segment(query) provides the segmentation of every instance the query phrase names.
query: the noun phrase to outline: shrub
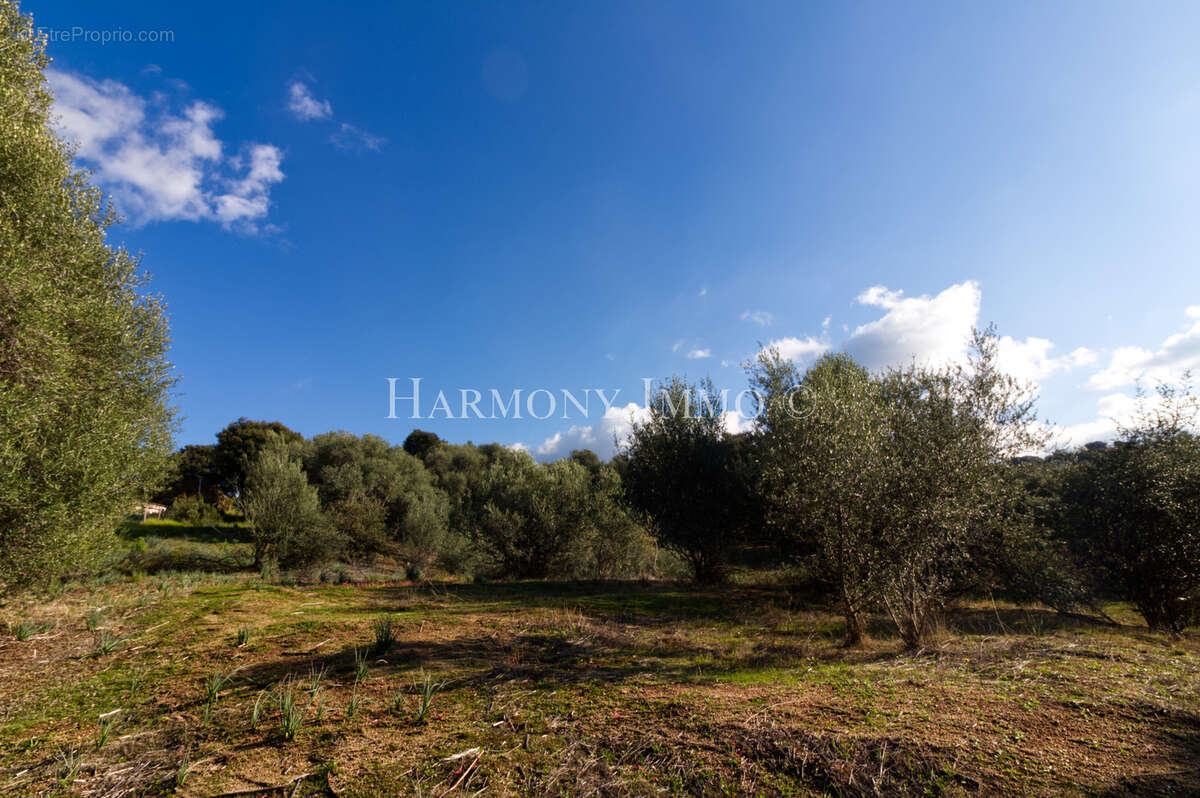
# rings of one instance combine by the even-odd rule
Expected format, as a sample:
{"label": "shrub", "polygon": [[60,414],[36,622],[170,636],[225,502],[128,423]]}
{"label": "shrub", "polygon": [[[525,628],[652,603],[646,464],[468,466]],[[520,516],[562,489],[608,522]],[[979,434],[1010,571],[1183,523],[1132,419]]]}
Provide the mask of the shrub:
{"label": "shrub", "polygon": [[253,524],[253,538],[255,549],[255,566],[261,570],[266,563],[275,562],[284,567],[309,565],[329,558],[340,550],[342,541],[330,528],[320,506],[316,489],[309,485],[298,458],[293,456],[286,440],[273,433],[268,433],[266,439],[248,472],[244,504],[247,516]]}
{"label": "shrub", "polygon": [[218,524],[221,520],[221,515],[216,507],[204,501],[201,497],[193,495],[182,495],[175,498],[166,514],[167,519],[178,521],[193,526],[210,526]]}

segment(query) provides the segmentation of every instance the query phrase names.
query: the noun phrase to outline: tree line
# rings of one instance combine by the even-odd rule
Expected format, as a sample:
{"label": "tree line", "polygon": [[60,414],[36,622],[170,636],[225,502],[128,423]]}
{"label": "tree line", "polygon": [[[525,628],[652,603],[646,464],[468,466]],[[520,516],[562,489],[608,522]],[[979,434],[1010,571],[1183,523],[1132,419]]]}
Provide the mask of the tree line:
{"label": "tree line", "polygon": [[1200,585],[1200,442],[1194,434],[1197,404],[1188,386],[1165,386],[1120,440],[1037,457],[1048,436],[1035,417],[1032,391],[997,368],[994,331],[976,331],[969,361],[939,368],[915,364],[872,373],[844,354],[827,354],[805,370],[768,348],[749,367],[751,385],[764,404],[752,431],[728,431],[710,383],[671,379],[655,387],[647,414],[611,463],[584,449],[549,465],[499,444],[451,444],[418,429],[399,447],[374,436],[332,432],[307,440],[277,422],[237,421],[219,433],[214,447],[187,447],[175,455],[175,476],[161,497],[188,512],[204,500],[179,496],[208,487],[208,501],[237,495],[254,529],[257,564],[287,567],[390,552],[413,568],[493,578],[625,578],[669,575],[682,566],[695,581],[718,584],[752,555],[792,565],[794,577],[839,607],[848,643],[862,639],[870,617],[885,615],[906,643],[919,647],[939,631],[949,605],[964,596],[990,596],[1100,614],[1104,600],[1131,601],[1152,628],[1178,632],[1195,619]]}
{"label": "tree line", "polygon": [[500,445],[454,445],[417,430],[399,447],[375,436],[333,432],[307,439],[277,422],[236,421],[218,434],[216,444],[170,451],[175,422],[167,320],[162,299],[149,295],[139,259],[105,239],[118,217],[98,189],[72,163],[72,148],[53,133],[44,41],[14,2],[0,0],[0,288],[0,590],[24,587],[84,569],[112,545],[118,523],[139,502],[158,495],[183,519],[207,524],[223,513],[243,513],[252,525],[256,564],[265,569],[387,553],[421,569],[498,578],[622,578],[670,575],[677,561],[699,582],[720,583],[754,551],[791,564],[798,579],[840,607],[851,643],[867,632],[867,619],[882,613],[913,647],[935,634],[950,604],[966,595],[988,595],[1042,602],[1061,611],[1099,611],[1107,598],[1132,602],[1151,628],[1177,632],[1196,620],[1200,583],[1200,443],[1195,434],[1197,405],[1188,385],[1166,386],[1115,442],[1035,458],[1045,441],[1029,391],[996,368],[996,335],[976,332],[970,362],[938,368],[916,365],[870,373],[844,354],[827,355],[805,370],[768,348],[750,367],[750,380],[764,404],[751,432],[731,433],[708,401],[713,386],[673,379],[659,385],[624,449],[608,464],[585,450],[548,465]]}

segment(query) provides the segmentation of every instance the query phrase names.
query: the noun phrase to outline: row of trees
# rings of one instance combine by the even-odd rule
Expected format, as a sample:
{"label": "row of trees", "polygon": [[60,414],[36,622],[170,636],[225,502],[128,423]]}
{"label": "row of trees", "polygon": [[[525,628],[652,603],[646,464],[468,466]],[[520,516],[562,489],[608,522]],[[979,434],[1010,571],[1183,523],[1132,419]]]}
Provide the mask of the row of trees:
{"label": "row of trees", "polygon": [[747,435],[730,434],[705,398],[714,395],[710,385],[689,386],[676,380],[662,386],[622,458],[628,499],[652,520],[660,542],[683,551],[700,580],[719,581],[738,546],[757,541],[804,568],[841,608],[849,643],[862,639],[870,613],[885,612],[908,645],[919,646],[939,627],[948,603],[967,593],[1004,594],[1017,600],[1038,600],[1062,610],[1097,607],[1101,597],[1133,601],[1152,628],[1179,631],[1194,619],[1200,582],[1200,441],[1194,434],[1197,405],[1189,390],[1164,387],[1145,415],[1116,445],[1099,444],[1042,459],[1024,454],[1045,447],[1046,433],[1034,417],[1032,392],[996,367],[996,335],[977,331],[968,363],[937,368],[914,365],[871,374],[844,354],[828,354],[804,372],[772,350],[764,351],[751,368],[751,383],[765,403],[754,431]]}
{"label": "row of trees", "polygon": [[[218,433],[216,446],[188,446],[176,455],[174,475],[159,498],[189,508],[235,496],[253,527],[256,564],[295,567],[338,558],[363,559],[381,553],[399,557],[416,571],[435,566],[451,572],[515,578],[614,578],[647,575],[655,559],[656,547],[645,527],[624,501],[618,472],[586,450],[553,464],[539,465],[526,454],[498,445],[452,445],[418,429],[399,447],[376,436],[331,432],[307,440],[277,422],[240,420]],[[204,497],[188,495],[191,489],[200,490]]]}

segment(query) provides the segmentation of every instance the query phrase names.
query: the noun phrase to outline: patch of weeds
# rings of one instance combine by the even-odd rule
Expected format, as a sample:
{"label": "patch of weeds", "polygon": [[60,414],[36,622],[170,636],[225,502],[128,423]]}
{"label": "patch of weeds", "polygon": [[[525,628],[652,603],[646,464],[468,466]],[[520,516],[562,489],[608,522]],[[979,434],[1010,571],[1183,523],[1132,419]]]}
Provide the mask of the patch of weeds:
{"label": "patch of weeds", "polygon": [[396,640],[397,625],[393,616],[389,614],[372,620],[372,629],[374,636],[374,641],[370,650],[371,655],[376,657],[383,656],[391,650]]}
{"label": "patch of weeds", "polygon": [[418,700],[415,720],[415,724],[423,724],[437,692],[443,688],[444,683],[435,683],[430,675],[422,671],[422,681],[418,684],[414,684],[418,693]]}
{"label": "patch of weeds", "polygon": [[97,608],[88,611],[85,617],[85,621],[88,631],[93,633],[97,631],[103,619],[103,614],[101,609]]}
{"label": "patch of weeds", "polygon": [[10,631],[17,640],[24,642],[35,636],[49,631],[54,625],[48,622],[39,622],[28,619],[26,619],[10,625]]}
{"label": "patch of weeds", "polygon": [[348,701],[346,709],[347,717],[352,718],[357,715],[360,710],[369,700],[368,698],[360,697],[357,691],[357,683],[352,690],[351,698]]}
{"label": "patch of weeds", "polygon": [[253,628],[244,626],[238,628],[236,635],[236,646],[240,648],[246,646],[251,640],[253,633]]}
{"label": "patch of weeds", "polygon": [[260,721],[264,707],[271,697],[270,691],[263,690],[258,695],[252,708],[250,721],[252,730],[256,730]]}
{"label": "patch of weeds", "polygon": [[204,719],[206,723],[210,720],[212,711],[222,691],[232,680],[235,674],[245,666],[241,666],[230,671],[223,673],[218,671],[210,675],[204,682],[206,705]]}
{"label": "patch of weeds", "polygon": [[120,718],[120,714],[121,710],[117,710],[100,716],[98,722],[99,730],[96,747],[98,749],[103,748],[109,740]]}
{"label": "patch of weeds", "polygon": [[360,650],[356,645],[354,648],[355,674],[355,681],[356,685],[366,680],[369,674],[368,659],[368,654],[367,650]]}
{"label": "patch of weeds", "polygon": [[82,750],[78,748],[65,748],[60,751],[58,758],[58,776],[61,782],[65,785],[69,784],[76,776],[82,764]]}
{"label": "patch of weeds", "polygon": [[117,649],[122,643],[126,642],[126,638],[119,638],[107,630],[102,629],[96,637],[95,655],[105,655],[111,653]]}
{"label": "patch of weeds", "polygon": [[128,691],[128,697],[132,700],[136,699],[141,693],[143,689],[147,684],[149,675],[147,671],[140,671],[131,675]]}
{"label": "patch of weeds", "polygon": [[279,724],[280,733],[285,740],[293,740],[302,728],[305,722],[310,703],[302,706],[300,697],[303,691],[299,690],[293,682],[289,681],[282,684],[278,690]]}
{"label": "patch of weeds", "polygon": [[190,752],[184,751],[180,759],[175,775],[174,783],[176,788],[180,788],[184,787],[195,764],[190,760]]}

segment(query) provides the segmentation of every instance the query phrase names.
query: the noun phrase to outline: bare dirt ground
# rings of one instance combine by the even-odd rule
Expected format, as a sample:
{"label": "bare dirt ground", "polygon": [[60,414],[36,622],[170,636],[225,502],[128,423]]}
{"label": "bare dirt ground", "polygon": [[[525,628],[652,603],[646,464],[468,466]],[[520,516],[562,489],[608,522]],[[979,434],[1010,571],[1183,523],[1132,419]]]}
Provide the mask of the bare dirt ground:
{"label": "bare dirt ground", "polygon": [[[871,643],[851,651],[840,646],[838,618],[777,588],[732,587],[713,591],[675,584],[410,584],[279,586],[244,578],[183,575],[75,588],[51,600],[13,599],[0,612],[9,630],[0,643],[0,784],[8,795],[368,796],[531,795],[1200,795],[1200,639],[1151,636],[1126,612],[1119,628],[1040,610],[984,605],[957,610],[940,645],[918,654],[905,653],[881,623]],[[377,624],[390,616],[394,642],[377,642]]]}

